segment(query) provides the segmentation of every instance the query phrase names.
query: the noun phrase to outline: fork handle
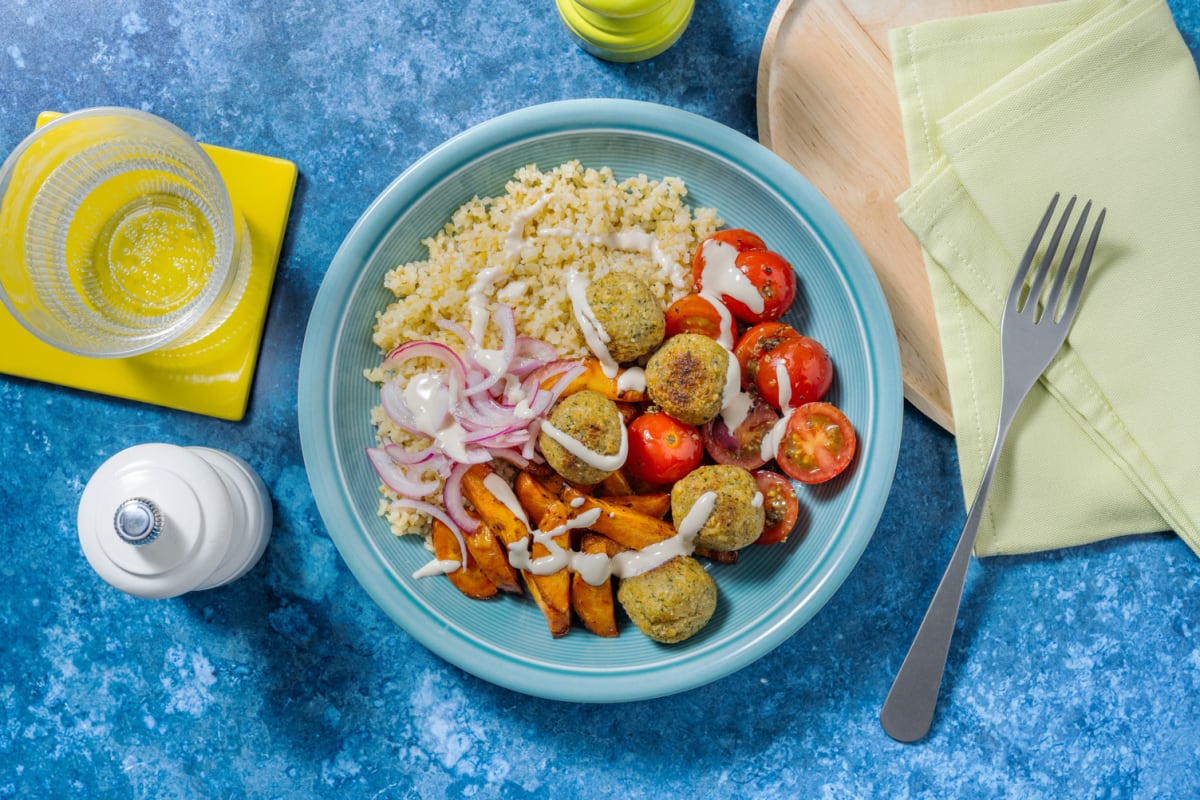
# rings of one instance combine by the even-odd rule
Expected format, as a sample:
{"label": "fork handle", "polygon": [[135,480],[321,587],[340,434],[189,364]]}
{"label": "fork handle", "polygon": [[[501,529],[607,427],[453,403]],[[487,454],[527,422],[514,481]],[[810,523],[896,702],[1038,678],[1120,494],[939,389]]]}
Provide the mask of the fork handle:
{"label": "fork handle", "polygon": [[963,529],[941,580],[884,702],[880,717],[881,724],[887,734],[899,742],[914,742],[924,737],[930,728],[937,701],[949,648],[953,635],[970,559],[1003,442],[1014,414],[1002,413],[992,451]]}

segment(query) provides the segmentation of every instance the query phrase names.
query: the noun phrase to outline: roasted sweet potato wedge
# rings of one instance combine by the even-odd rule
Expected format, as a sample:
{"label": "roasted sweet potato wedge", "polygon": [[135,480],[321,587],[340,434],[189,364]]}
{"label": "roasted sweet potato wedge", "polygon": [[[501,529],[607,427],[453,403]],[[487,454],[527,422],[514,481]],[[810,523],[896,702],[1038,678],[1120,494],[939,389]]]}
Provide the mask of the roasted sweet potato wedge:
{"label": "roasted sweet potato wedge", "polygon": [[657,518],[662,519],[670,509],[670,494],[663,492],[620,495],[608,496],[603,498],[607,503],[622,506],[638,513]]}
{"label": "roasted sweet potato wedge", "polygon": [[497,586],[484,573],[471,555],[468,547],[467,553],[462,553],[456,536],[443,522],[434,519],[432,531],[432,540],[436,558],[440,560],[454,560],[460,562],[462,568],[447,573],[447,577],[462,594],[473,599],[489,599],[497,593]]}
{"label": "roasted sweet potato wedge", "polygon": [[465,534],[464,539],[469,552],[482,572],[492,581],[499,590],[509,593],[520,594],[522,590],[518,572],[509,562],[507,549],[488,525],[480,523],[474,532]]}
{"label": "roasted sweet potato wedge", "polygon": [[500,499],[485,485],[491,475],[497,480],[503,480],[486,464],[475,464],[463,474],[462,489],[464,495],[474,508],[482,523],[490,528],[495,537],[506,547],[529,537],[530,531],[527,521],[518,516],[516,512]]}
{"label": "roasted sweet potato wedge", "polygon": [[622,469],[618,469],[595,486],[595,493],[600,496],[619,496],[636,494],[630,482],[628,477]]}
{"label": "roasted sweet potato wedge", "polygon": [[606,535],[622,546],[632,549],[640,549],[665,540],[675,535],[676,531],[671,524],[663,520],[612,502],[610,498],[596,497],[585,495],[572,485],[559,477],[535,478],[531,476],[530,480],[540,483],[542,487],[541,497],[547,491],[572,509],[574,514],[579,514],[597,507],[602,511],[597,520],[590,526],[592,530]]}
{"label": "roasted sweet potato wedge", "polygon": [[[546,619],[551,635],[557,638],[569,632],[571,621],[571,605],[570,600],[571,576],[566,566],[551,574],[541,575],[526,571],[522,572],[528,592],[538,605]],[[564,526],[570,516],[567,508],[559,502],[551,505],[539,523],[539,530],[549,532]],[[549,549],[535,540],[529,553],[534,560],[550,555]],[[570,549],[570,530],[565,529],[554,537],[554,542],[563,549]]]}
{"label": "roasted sweet potato wedge", "polygon": [[[540,514],[528,514],[528,519],[520,515],[522,508],[514,508],[516,498],[498,497],[489,484],[503,495],[504,490],[490,479],[501,480],[487,465],[475,465],[464,474],[462,485],[463,493],[475,509],[483,525],[487,526],[507,551],[509,545],[529,540],[531,536],[530,519],[547,519],[549,510],[557,507],[558,521],[542,529],[548,531],[565,523],[569,516],[567,508],[553,499]],[[535,575],[525,570],[520,572],[526,590],[542,610],[552,635],[558,637],[565,635],[570,629],[570,574],[565,568],[551,575]],[[534,543],[529,551],[534,560],[550,553],[541,543]],[[569,547],[569,530],[561,535],[567,537],[561,546]]]}
{"label": "roasted sweet potato wedge", "polygon": [[[606,578],[601,584],[595,585],[589,584],[579,573],[572,575],[571,596],[571,604],[576,614],[587,630],[596,635],[604,637],[616,637],[619,633],[617,625],[612,583],[611,578]],[[581,538],[580,551],[586,554],[601,554],[611,557],[622,549],[608,538],[591,532],[585,532]]]}

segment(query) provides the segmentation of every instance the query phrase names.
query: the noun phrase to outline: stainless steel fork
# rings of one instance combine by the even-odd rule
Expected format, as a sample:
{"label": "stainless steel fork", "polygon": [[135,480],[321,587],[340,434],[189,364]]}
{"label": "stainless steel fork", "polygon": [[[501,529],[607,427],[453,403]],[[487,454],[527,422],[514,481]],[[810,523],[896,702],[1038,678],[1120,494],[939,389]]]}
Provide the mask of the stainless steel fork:
{"label": "stainless steel fork", "polygon": [[1075,251],[1084,230],[1092,203],[1087,202],[1076,224],[1044,304],[1039,303],[1057,249],[1077,199],[1071,197],[1026,292],[1026,278],[1060,196],[1055,193],[1016,271],[1001,318],[1001,406],[993,448],[958,542],[927,611],[883,705],[880,721],[887,734],[898,741],[911,742],[923,738],[930,728],[963,591],[968,565],[1002,446],[1020,404],[1062,346],[1075,315],[1106,211],[1100,210],[1060,315],[1057,310]]}

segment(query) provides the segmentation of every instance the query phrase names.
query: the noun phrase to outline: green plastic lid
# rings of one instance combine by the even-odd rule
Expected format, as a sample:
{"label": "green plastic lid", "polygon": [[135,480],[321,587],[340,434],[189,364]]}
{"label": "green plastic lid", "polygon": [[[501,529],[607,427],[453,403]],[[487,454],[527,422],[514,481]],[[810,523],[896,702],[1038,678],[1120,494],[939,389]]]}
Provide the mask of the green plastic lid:
{"label": "green plastic lid", "polygon": [[579,38],[584,49],[593,55],[611,61],[630,62],[648,59],[663,52],[678,40],[690,21],[694,4],[693,0],[556,0],[558,10],[566,26]]}

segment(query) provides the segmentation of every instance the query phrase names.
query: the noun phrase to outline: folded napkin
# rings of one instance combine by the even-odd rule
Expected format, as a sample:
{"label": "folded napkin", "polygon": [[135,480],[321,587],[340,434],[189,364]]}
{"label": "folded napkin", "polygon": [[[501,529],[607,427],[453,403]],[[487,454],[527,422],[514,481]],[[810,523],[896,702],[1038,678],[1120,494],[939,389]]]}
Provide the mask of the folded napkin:
{"label": "folded napkin", "polygon": [[1125,534],[1173,530],[1200,555],[1200,204],[1200,83],[1194,62],[1163,0],[1069,0],[1037,7],[938,21],[892,31],[889,36],[913,186],[897,200],[901,218],[922,242],[946,362],[965,499],[973,499],[994,439],[1000,396],[999,319],[1014,269],[1054,192],[1092,200],[1109,211],[1068,343],[1024,403],[1008,437],[976,545],[976,555],[1028,552],[1081,544]]}

